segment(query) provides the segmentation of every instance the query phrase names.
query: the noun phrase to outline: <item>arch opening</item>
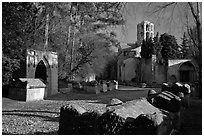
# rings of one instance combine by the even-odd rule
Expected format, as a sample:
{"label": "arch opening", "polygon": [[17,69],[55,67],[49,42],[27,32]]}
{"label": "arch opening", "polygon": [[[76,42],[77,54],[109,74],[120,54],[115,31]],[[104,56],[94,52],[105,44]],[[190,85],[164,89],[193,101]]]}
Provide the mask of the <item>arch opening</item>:
{"label": "arch opening", "polygon": [[47,80],[48,76],[47,73],[47,69],[43,61],[41,60],[38,64],[36,68],[35,74],[35,78],[39,78],[40,79],[46,84],[48,81]]}
{"label": "arch opening", "polygon": [[188,61],[188,62],[183,63],[180,67],[179,70],[180,78],[180,82],[192,82],[196,80],[196,72],[195,67],[192,63]]}

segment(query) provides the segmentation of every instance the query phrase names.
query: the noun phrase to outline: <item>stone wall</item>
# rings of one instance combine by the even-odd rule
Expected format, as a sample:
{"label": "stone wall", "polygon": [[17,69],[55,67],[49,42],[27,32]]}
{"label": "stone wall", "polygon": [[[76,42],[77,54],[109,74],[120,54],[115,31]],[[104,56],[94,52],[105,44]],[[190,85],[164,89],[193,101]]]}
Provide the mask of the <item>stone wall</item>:
{"label": "stone wall", "polygon": [[140,63],[139,59],[133,58],[130,58],[126,59],[121,62],[120,62],[118,70],[120,74],[118,74],[119,80],[124,81],[130,81],[135,78],[136,78],[136,81],[139,81],[140,77],[139,79],[140,75],[140,71],[139,67]]}
{"label": "stone wall", "polygon": [[152,63],[152,59],[148,59],[146,60],[142,59],[141,64],[141,72],[142,82],[146,82],[148,84],[156,83],[157,84],[163,84],[161,83],[166,82],[166,69],[164,65],[161,65],[157,63],[152,64],[154,63]]}
{"label": "stone wall", "polygon": [[161,84],[165,82],[166,82],[166,67],[163,65],[159,65],[158,63],[155,67],[155,79],[156,83]]}

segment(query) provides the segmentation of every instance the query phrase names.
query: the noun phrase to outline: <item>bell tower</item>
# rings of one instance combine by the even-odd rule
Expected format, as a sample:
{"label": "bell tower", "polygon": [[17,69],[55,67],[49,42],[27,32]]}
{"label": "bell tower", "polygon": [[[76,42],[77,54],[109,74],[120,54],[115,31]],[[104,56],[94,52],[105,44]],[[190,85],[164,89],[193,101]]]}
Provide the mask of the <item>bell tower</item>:
{"label": "bell tower", "polygon": [[137,42],[140,46],[142,43],[142,41],[148,39],[146,38],[150,38],[153,39],[154,37],[154,24],[148,21],[144,21],[142,22],[137,25]]}

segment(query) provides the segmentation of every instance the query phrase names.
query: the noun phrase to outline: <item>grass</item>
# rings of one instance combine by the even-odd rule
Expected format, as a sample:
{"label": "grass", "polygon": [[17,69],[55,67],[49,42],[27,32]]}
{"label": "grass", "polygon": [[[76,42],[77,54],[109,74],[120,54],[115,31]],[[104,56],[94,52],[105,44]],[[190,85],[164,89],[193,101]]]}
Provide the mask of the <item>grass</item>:
{"label": "grass", "polygon": [[[60,93],[56,95],[50,97],[45,100],[41,101],[37,101],[27,102],[17,101],[6,98],[2,98],[2,134],[10,134],[8,135],[17,134],[22,134],[31,135],[29,134],[45,135],[47,134],[56,135],[58,130],[59,124],[60,107],[66,104],[71,102],[73,103],[77,103],[85,105],[91,109],[93,108],[100,109],[100,106],[106,104],[113,98],[117,98],[125,102],[131,100],[141,97],[146,97],[148,90],[143,90],[139,89],[135,90],[135,88],[128,88],[130,89],[121,88],[121,90],[110,91],[108,92],[95,95],[95,94],[72,93],[62,94]],[[201,134],[202,120],[201,122],[202,116],[202,102],[198,100],[192,100],[191,107],[185,111],[183,119],[184,122],[181,134]]]}

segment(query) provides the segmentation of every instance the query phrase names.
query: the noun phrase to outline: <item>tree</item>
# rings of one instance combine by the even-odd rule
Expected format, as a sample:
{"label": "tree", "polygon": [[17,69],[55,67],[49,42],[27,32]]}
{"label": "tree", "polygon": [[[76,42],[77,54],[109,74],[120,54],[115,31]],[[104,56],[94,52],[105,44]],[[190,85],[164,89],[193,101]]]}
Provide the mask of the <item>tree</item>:
{"label": "tree", "polygon": [[[79,73],[80,68],[87,63],[91,63],[93,58],[92,57],[92,53],[96,52],[94,48],[98,49],[100,51],[101,47],[92,45],[99,45],[106,48],[113,42],[110,38],[109,34],[104,31],[108,26],[111,26],[123,24],[123,19],[119,9],[123,8],[121,3],[86,3],[80,2],[82,3],[64,3],[70,6],[65,6],[60,2],[62,8],[62,6],[66,7],[61,10],[65,10],[67,14],[65,16],[62,11],[60,14],[61,18],[61,21],[56,23],[53,34],[52,31],[49,31],[49,44],[51,41],[55,43],[57,37],[61,36],[61,41],[63,49],[60,47],[56,48],[60,54],[59,62],[61,63],[59,70],[60,70],[60,76],[64,77],[67,79],[72,79],[72,77],[75,73]],[[88,36],[98,39],[94,42],[87,39],[93,39]],[[100,58],[99,54],[97,54],[96,58]],[[52,26],[49,26],[50,30],[52,30]],[[43,8],[46,10],[49,6]],[[51,44],[56,46],[57,44]],[[86,51],[82,52],[82,49]],[[61,73],[66,75],[61,75]],[[61,17],[61,13],[63,14]],[[108,50],[103,50],[106,51]]]}
{"label": "tree", "polygon": [[193,50],[192,46],[190,46],[191,43],[190,42],[186,35],[185,31],[182,38],[182,44],[181,45],[182,49],[181,50],[182,54],[182,58],[186,59],[187,58],[192,58],[193,57],[193,53],[194,49]]}
{"label": "tree", "polygon": [[180,58],[181,53],[180,52],[179,48],[180,48],[177,43],[176,40],[177,39],[173,36],[166,33],[162,34],[160,37],[160,41],[162,46],[161,53],[162,57],[166,62],[167,63],[168,63],[168,59],[176,59]]}
{"label": "tree", "polygon": [[9,83],[9,81],[12,77],[13,72],[19,68],[20,66],[20,62],[26,58],[24,58],[25,54],[24,55],[26,47],[32,44],[33,30],[34,30],[33,25],[33,18],[35,14],[36,10],[32,3],[22,2],[3,2],[2,5],[2,53],[3,51],[2,58],[2,70],[3,74],[2,79],[3,79],[2,84],[5,85]]}
{"label": "tree", "polygon": [[154,45],[153,40],[149,38],[150,39],[145,40],[147,41],[143,40],[143,41],[141,49],[141,57],[147,59],[151,58],[152,56],[153,53],[154,55]]}
{"label": "tree", "polygon": [[[92,3],[82,2],[78,3],[74,2],[62,3],[57,2],[53,3],[36,2],[34,3],[3,3],[3,55],[6,62],[11,61],[10,59],[20,59],[24,57],[23,52],[27,47],[36,49],[45,50],[57,51],[59,56],[59,77],[67,79],[78,73],[84,65],[91,64],[97,65],[93,67],[95,71],[98,71],[96,66],[101,66],[96,64],[97,60],[102,63],[104,61],[99,61],[103,57],[98,53],[103,53],[105,57],[109,52],[108,47],[115,42],[107,32],[105,31],[108,26],[122,25],[124,22],[121,11],[119,10],[123,8],[123,4],[118,2],[108,3],[105,2],[101,3]],[[13,69],[9,73],[13,72],[15,65],[9,67]],[[8,75],[11,79],[11,75]],[[11,65],[15,63],[12,62]]]}

